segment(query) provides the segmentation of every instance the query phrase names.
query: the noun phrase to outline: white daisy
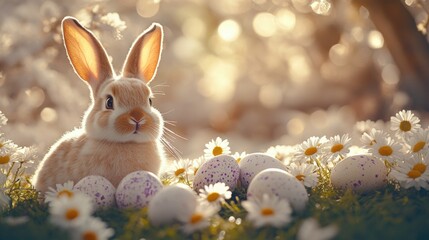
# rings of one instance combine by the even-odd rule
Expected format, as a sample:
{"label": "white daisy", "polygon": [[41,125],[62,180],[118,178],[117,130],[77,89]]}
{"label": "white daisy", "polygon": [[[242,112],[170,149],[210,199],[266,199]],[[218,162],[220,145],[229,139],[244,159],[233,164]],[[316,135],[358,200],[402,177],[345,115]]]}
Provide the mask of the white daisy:
{"label": "white daisy", "polygon": [[419,191],[421,187],[429,191],[429,173],[428,168],[429,162],[427,157],[423,158],[417,155],[413,155],[407,159],[403,162],[398,163],[397,165],[393,166],[392,170],[389,175],[390,178],[395,180],[405,189],[409,188],[414,187]]}
{"label": "white daisy", "polygon": [[377,129],[379,130],[384,129],[384,122],[380,120],[379,120],[375,122],[370,120],[365,120],[367,121],[360,121],[356,123],[354,127],[355,131],[357,131],[360,136],[364,134],[364,133],[368,133],[373,129]]}
{"label": "white daisy", "polygon": [[409,153],[416,154],[421,153],[425,154],[428,153],[429,147],[429,129],[419,129],[414,133],[406,140],[408,148]]}
{"label": "white daisy", "polygon": [[98,218],[88,218],[85,223],[77,228],[72,233],[72,239],[77,240],[106,240],[113,236],[115,234],[114,233],[113,229],[107,227],[107,225],[102,221]]}
{"label": "white daisy", "polygon": [[304,220],[299,229],[297,235],[297,239],[300,240],[326,240],[334,238],[337,234],[338,232],[338,228],[336,225],[332,225],[321,228],[317,220],[313,218],[309,218],[309,219]]}
{"label": "white daisy", "polygon": [[238,163],[247,155],[246,152],[240,152],[242,153],[237,152],[232,155],[232,156],[236,161]]}
{"label": "white daisy", "polygon": [[28,147],[21,147],[17,149],[13,156],[16,162],[22,163],[26,163],[27,165],[26,164],[27,168],[29,165],[27,164],[32,164],[36,161],[38,157],[37,155],[37,151],[36,147],[32,146]]}
{"label": "white daisy", "polygon": [[203,157],[205,156],[201,156],[201,157],[194,159],[193,158],[191,169],[192,174],[193,172],[193,176],[195,176],[198,170],[206,161],[207,160]]}
{"label": "white daisy", "polygon": [[74,196],[75,192],[73,188],[75,186],[74,185],[73,181],[69,181],[63,184],[56,184],[56,188],[49,187],[49,189],[45,194],[45,203],[49,203],[63,196],[70,197],[70,198]]}
{"label": "white daisy", "polygon": [[382,137],[375,139],[376,143],[371,146],[369,150],[369,151],[372,155],[388,161],[392,163],[398,160],[402,155],[401,151],[402,145],[394,141],[391,137],[387,135],[387,137]]}
{"label": "white daisy", "polygon": [[208,203],[208,204],[212,204],[218,206],[226,200],[231,198],[231,191],[229,191],[229,186],[227,186],[223,183],[217,182],[219,183],[211,184],[208,186],[205,185],[204,188],[199,190],[200,192],[199,196],[201,200]]}
{"label": "white daisy", "polygon": [[67,229],[82,226],[87,220],[90,217],[93,210],[92,201],[89,197],[84,194],[78,193],[77,192],[71,197],[62,196],[54,200],[50,204],[50,219],[52,223],[59,226]]}
{"label": "white daisy", "polygon": [[309,187],[311,188],[316,186],[318,183],[318,179],[317,166],[310,164],[303,163],[301,164],[291,163],[287,168],[289,173],[296,177],[296,178],[304,184],[304,186]]}
{"label": "white daisy", "polygon": [[0,127],[4,125],[6,125],[6,124],[8,120],[4,114],[3,115],[2,111],[0,111]]}
{"label": "white daisy", "polygon": [[168,175],[172,178],[173,182],[181,182],[189,180],[188,177],[193,174],[193,172],[191,168],[192,162],[188,159],[181,159],[179,160],[175,160],[168,171],[167,172]]}
{"label": "white daisy", "polygon": [[387,138],[388,136],[388,134],[382,130],[372,129],[368,132],[366,132],[362,135],[361,140],[364,145],[364,146],[369,147],[373,146],[377,141],[379,139]]}
{"label": "white daisy", "polygon": [[298,148],[296,155],[300,162],[304,162],[309,159],[314,159],[322,155],[322,151],[323,145],[327,141],[326,137],[322,137],[322,138],[315,136],[313,136],[308,139],[299,145]]}
{"label": "white daisy", "polygon": [[206,159],[209,159],[215,156],[216,156],[224,154],[230,154],[230,151],[229,142],[227,139],[223,140],[219,137],[218,137],[214,140],[212,139],[209,143],[205,144],[205,148],[206,147],[204,151],[205,155],[204,155]]}
{"label": "white daisy", "polygon": [[0,168],[4,169],[8,169],[13,161],[13,155],[16,151],[18,147],[18,146],[11,141],[4,138],[5,137],[0,136]]}
{"label": "white daisy", "polygon": [[391,116],[391,130],[394,131],[401,136],[407,135],[411,133],[416,132],[420,127],[420,119],[417,117],[409,110],[408,111],[402,110],[395,115],[395,117]]}
{"label": "white daisy", "polygon": [[272,195],[264,194],[261,200],[257,198],[251,198],[246,201],[242,201],[242,205],[248,212],[246,220],[252,222],[255,227],[259,227],[269,225],[276,227],[281,227],[291,222],[292,209],[288,201],[284,199],[280,199],[279,197]]}
{"label": "white daisy", "polygon": [[269,155],[281,161],[286,165],[293,161],[294,155],[295,155],[297,150],[297,146],[293,146],[277,145],[278,146],[273,146],[269,148],[266,152]]}
{"label": "white daisy", "polygon": [[191,212],[188,214],[179,216],[178,219],[182,224],[181,229],[184,233],[189,234],[190,234],[196,231],[206,228],[211,225],[210,224],[210,219],[221,209],[217,206],[201,203],[196,206],[196,207],[195,211]]}
{"label": "white daisy", "polygon": [[351,139],[348,134],[345,134],[341,136],[337,135],[333,137],[330,137],[329,141],[324,145],[324,153],[328,155],[330,159],[335,160],[339,158],[343,158],[348,153],[351,143]]}

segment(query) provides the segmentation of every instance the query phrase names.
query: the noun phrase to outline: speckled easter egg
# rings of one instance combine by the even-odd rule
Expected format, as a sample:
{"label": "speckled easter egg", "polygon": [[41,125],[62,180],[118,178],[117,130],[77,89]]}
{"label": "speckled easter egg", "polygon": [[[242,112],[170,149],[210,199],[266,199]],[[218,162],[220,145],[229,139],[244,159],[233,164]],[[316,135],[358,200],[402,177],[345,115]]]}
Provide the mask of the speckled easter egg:
{"label": "speckled easter egg", "polygon": [[119,208],[142,208],[148,205],[148,204],[155,194],[160,191],[163,187],[162,183],[157,176],[150,172],[144,171],[137,171],[132,173],[131,173],[124,177],[119,184],[116,191],[116,201]]}
{"label": "speckled easter egg", "polygon": [[303,184],[292,175],[286,171],[279,169],[271,168],[262,171],[255,176],[248,187],[247,198],[253,197],[262,198],[263,194],[275,195],[283,199],[287,199],[295,211],[303,211],[308,201],[308,195],[306,190]]}
{"label": "speckled easter egg", "polygon": [[177,184],[168,186],[159,191],[152,199],[149,203],[148,208],[148,217],[151,223],[155,226],[165,225],[173,223],[177,221],[180,216],[186,216],[193,212],[196,207],[197,203],[197,196],[195,192],[188,186],[183,184]]}
{"label": "speckled easter egg", "polygon": [[245,188],[247,188],[255,175],[264,170],[270,168],[276,168],[286,170],[285,166],[282,162],[275,158],[266,154],[260,153],[253,153],[247,155],[239,162],[240,172],[240,177],[241,185]]}
{"label": "speckled easter egg", "polygon": [[114,205],[115,201],[115,187],[105,178],[101,176],[95,175],[90,175],[92,176],[87,176],[82,179],[74,186],[74,190],[81,192],[91,197],[93,202],[97,208],[101,208],[110,207]]}
{"label": "speckled easter egg", "polygon": [[335,165],[331,173],[331,182],[334,187],[344,189],[351,189],[357,193],[361,193],[370,191],[378,189],[382,187],[386,184],[387,180],[387,169],[384,163],[380,160],[367,155],[354,155],[356,156],[351,156],[344,159]]}
{"label": "speckled easter egg", "polygon": [[194,190],[199,191],[199,189],[203,189],[205,185],[214,184],[218,182],[222,182],[229,186],[231,191],[236,188],[237,182],[239,178],[239,167],[236,161],[233,157],[226,155],[221,155],[212,158],[204,163],[198,170],[195,176],[193,186]]}

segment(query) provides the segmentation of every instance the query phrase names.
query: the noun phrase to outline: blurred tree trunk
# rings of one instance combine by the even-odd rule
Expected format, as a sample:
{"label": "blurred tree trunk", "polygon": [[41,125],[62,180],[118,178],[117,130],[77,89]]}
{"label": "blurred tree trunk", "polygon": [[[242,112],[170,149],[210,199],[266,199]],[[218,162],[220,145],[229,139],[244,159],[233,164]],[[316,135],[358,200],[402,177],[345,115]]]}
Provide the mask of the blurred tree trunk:
{"label": "blurred tree trunk", "polygon": [[358,7],[363,6],[368,9],[371,19],[378,30],[382,33],[386,47],[388,48],[401,73],[399,87],[409,94],[411,100],[409,107],[414,109],[429,110],[429,45],[425,37],[418,29],[413,17],[400,0],[352,0]]}

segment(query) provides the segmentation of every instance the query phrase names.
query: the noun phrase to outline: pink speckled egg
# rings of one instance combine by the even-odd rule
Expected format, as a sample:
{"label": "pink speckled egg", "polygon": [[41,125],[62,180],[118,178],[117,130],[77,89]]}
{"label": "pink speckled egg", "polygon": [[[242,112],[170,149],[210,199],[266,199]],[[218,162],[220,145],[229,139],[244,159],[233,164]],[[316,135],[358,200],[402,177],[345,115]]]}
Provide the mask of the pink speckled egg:
{"label": "pink speckled egg", "polygon": [[90,175],[92,176],[87,176],[82,179],[74,186],[74,190],[81,192],[91,197],[93,202],[97,208],[113,207],[115,200],[115,187],[105,178],[101,176],[95,175]]}
{"label": "pink speckled egg", "polygon": [[331,182],[334,187],[344,189],[352,189],[354,192],[361,193],[367,192],[378,189],[382,187],[386,184],[387,180],[387,169],[384,163],[380,160],[375,158],[368,155],[354,155],[356,156],[351,156],[344,159],[335,165],[331,173]]}
{"label": "pink speckled egg", "polygon": [[286,171],[279,169],[271,168],[262,171],[255,176],[248,187],[247,198],[254,197],[262,199],[263,194],[274,195],[284,199],[288,200],[292,207],[296,211],[300,211],[304,210],[306,205],[308,201],[308,195],[306,190],[303,184],[292,175]]}
{"label": "pink speckled egg", "polygon": [[203,189],[205,185],[214,184],[218,182],[222,182],[229,187],[231,191],[236,188],[237,182],[239,178],[239,167],[236,161],[232,156],[225,155],[221,155],[212,158],[204,163],[198,170],[193,183],[193,187],[195,191],[199,191],[199,189]]}
{"label": "pink speckled egg", "polygon": [[148,217],[151,223],[155,226],[166,225],[171,224],[178,221],[181,216],[187,216],[193,213],[197,205],[197,194],[188,186],[180,183],[175,185],[171,185],[164,188],[157,193],[150,202],[148,206]]}
{"label": "pink speckled egg", "polygon": [[240,179],[242,187],[247,188],[255,175],[264,170],[270,168],[276,168],[286,170],[286,166],[279,160],[268,155],[263,153],[253,153],[247,155],[239,162],[240,172]]}
{"label": "pink speckled egg", "polygon": [[163,186],[161,182],[157,176],[150,172],[144,171],[137,171],[132,173],[131,173],[124,177],[119,184],[116,191],[116,202],[119,208],[142,208],[148,205],[148,204],[155,194],[163,188]]}

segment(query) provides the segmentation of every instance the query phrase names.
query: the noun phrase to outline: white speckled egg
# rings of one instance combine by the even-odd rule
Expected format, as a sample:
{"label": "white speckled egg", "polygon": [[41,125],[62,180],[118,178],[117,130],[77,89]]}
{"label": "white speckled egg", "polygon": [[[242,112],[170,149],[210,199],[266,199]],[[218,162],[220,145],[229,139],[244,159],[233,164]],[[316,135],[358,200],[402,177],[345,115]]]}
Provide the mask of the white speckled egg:
{"label": "white speckled egg", "polygon": [[149,203],[148,208],[148,217],[151,223],[155,226],[165,225],[173,223],[177,221],[180,216],[186,216],[193,212],[196,207],[197,203],[197,196],[195,192],[188,186],[183,184],[177,184],[168,186],[159,191],[152,199]]}
{"label": "white speckled egg", "polygon": [[101,208],[110,207],[114,205],[115,201],[115,188],[110,181],[105,178],[101,176],[95,175],[90,175],[92,176],[87,176],[82,179],[74,186],[74,190],[81,192],[91,197],[93,202],[97,208]]}
{"label": "white speckled egg", "polygon": [[150,172],[144,171],[137,171],[129,174],[122,179],[117,188],[116,193],[116,201],[119,208],[142,208],[148,205],[148,204],[155,194],[163,188],[163,186],[161,182],[157,176]]}
{"label": "white speckled egg", "polygon": [[204,185],[214,184],[218,182],[222,182],[229,186],[231,191],[236,188],[237,182],[239,178],[239,167],[236,161],[233,157],[226,155],[221,155],[212,158],[204,163],[198,170],[195,176],[193,186],[194,190],[198,191],[206,186]]}
{"label": "white speckled egg", "polygon": [[287,199],[290,203],[293,209],[297,211],[303,211],[308,201],[308,195],[306,190],[303,184],[292,175],[286,171],[279,169],[271,168],[262,171],[255,176],[251,182],[248,189],[247,196],[248,198],[253,197],[262,198],[263,194],[275,195],[283,199]]}
{"label": "white speckled egg", "polygon": [[367,155],[354,155],[356,156],[351,156],[344,159],[335,165],[331,173],[331,182],[334,187],[339,188],[345,189],[349,188],[356,192],[361,193],[370,191],[378,189],[382,187],[386,184],[387,173],[387,169],[384,163],[380,160]]}
{"label": "white speckled egg", "polygon": [[240,177],[241,185],[245,188],[247,188],[255,175],[264,170],[270,168],[276,168],[286,170],[285,166],[282,162],[275,158],[266,154],[260,153],[253,153],[247,155],[239,162],[240,172]]}

